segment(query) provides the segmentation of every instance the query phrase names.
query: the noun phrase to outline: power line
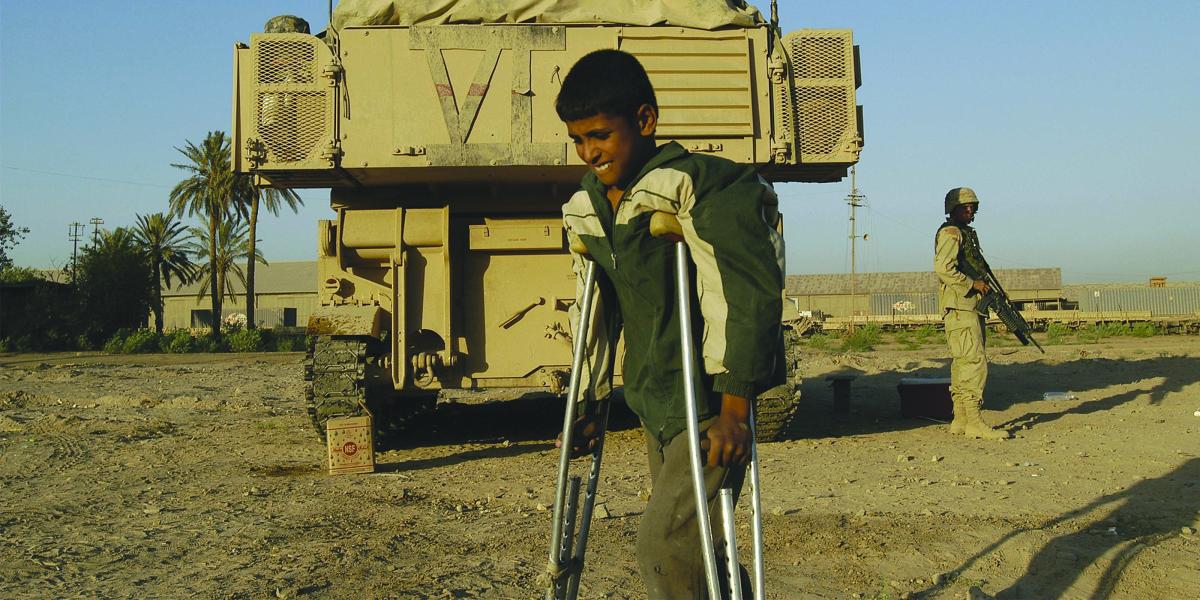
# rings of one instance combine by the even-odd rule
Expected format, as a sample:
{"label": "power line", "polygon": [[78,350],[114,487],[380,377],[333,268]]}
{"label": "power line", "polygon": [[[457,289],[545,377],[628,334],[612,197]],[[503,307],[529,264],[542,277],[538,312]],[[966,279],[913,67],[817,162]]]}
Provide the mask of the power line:
{"label": "power line", "polygon": [[126,180],[81,175],[75,174],[15,167],[7,165],[3,165],[4,169],[47,175],[79,179],[105,182],[156,188],[170,189],[174,186]]}

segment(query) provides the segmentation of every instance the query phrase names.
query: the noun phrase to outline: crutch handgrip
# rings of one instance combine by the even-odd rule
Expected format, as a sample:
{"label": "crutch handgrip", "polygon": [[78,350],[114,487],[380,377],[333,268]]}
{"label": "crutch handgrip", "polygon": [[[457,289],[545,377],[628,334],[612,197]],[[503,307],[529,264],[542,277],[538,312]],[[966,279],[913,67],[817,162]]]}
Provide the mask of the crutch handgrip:
{"label": "crutch handgrip", "polygon": [[568,246],[571,252],[578,254],[584,257],[590,257],[588,250],[582,239],[573,233],[568,231],[567,235],[568,239]]}
{"label": "crutch handgrip", "polygon": [[657,237],[662,237],[674,242],[679,242],[684,240],[683,229],[675,214],[657,211],[650,216],[649,230],[652,236]]}

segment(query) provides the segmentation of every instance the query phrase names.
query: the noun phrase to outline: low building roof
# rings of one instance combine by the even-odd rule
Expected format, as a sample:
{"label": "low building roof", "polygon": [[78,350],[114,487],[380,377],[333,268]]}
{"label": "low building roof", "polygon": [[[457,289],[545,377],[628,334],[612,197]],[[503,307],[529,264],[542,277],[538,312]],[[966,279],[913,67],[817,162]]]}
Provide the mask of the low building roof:
{"label": "low building roof", "polygon": [[[854,292],[859,294],[928,292],[937,290],[938,282],[936,275],[931,271],[915,272],[881,272],[859,273],[855,275]],[[995,273],[1001,284],[1010,292],[1020,290],[1056,290],[1062,287],[1060,268],[1032,268],[1028,269],[998,269]],[[786,294],[791,295],[839,295],[851,293],[851,275],[843,274],[792,275],[786,277]]]}

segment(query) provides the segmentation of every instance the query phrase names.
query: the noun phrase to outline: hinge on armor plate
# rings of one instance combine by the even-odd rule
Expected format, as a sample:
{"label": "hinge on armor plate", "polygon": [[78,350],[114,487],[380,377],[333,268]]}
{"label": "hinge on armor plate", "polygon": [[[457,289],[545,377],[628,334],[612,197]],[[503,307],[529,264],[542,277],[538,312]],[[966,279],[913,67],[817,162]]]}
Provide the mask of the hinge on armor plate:
{"label": "hinge on armor plate", "polygon": [[709,142],[705,143],[696,143],[689,145],[687,149],[691,152],[719,152],[723,150],[723,145],[719,143],[714,143]]}
{"label": "hinge on armor plate", "polygon": [[321,76],[331,80],[331,85],[338,81],[344,69],[339,64],[331,63],[324,66],[321,71]]}
{"label": "hinge on armor plate", "polygon": [[399,146],[394,148],[392,154],[400,156],[421,156],[426,155],[426,146]]}
{"label": "hinge on armor plate", "polygon": [[772,142],[771,149],[774,156],[774,161],[781,164],[787,161],[791,153],[791,143],[785,141],[781,141],[773,139]]}
{"label": "hinge on armor plate", "polygon": [[782,57],[777,54],[771,61],[769,68],[769,75],[773,84],[779,85],[783,83],[786,71],[786,63]]}
{"label": "hinge on armor plate", "polygon": [[336,140],[330,140],[321,148],[321,159],[328,161],[332,165],[343,155],[339,145]]}
{"label": "hinge on armor plate", "polygon": [[248,138],[245,143],[246,147],[246,152],[247,158],[250,163],[251,169],[255,169],[267,160],[267,153],[265,145],[261,141],[256,138]]}

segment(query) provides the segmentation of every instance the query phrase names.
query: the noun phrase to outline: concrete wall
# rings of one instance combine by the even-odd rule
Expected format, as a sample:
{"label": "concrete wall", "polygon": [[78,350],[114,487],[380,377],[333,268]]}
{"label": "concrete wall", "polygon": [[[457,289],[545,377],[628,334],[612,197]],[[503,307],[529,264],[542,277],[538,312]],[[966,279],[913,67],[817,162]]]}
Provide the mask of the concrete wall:
{"label": "concrete wall", "polygon": [[[257,294],[256,311],[256,319],[260,327],[271,328],[284,326],[285,309],[295,309],[295,326],[304,327],[317,304],[316,293]],[[199,320],[193,320],[193,311],[211,311],[211,302],[208,296],[198,299],[194,296],[171,296],[164,299],[164,330],[183,328],[202,327]],[[226,298],[222,308],[223,317],[236,313],[245,313],[245,295],[239,295],[234,299]],[[152,313],[148,321],[149,325],[153,326],[154,321]]]}

